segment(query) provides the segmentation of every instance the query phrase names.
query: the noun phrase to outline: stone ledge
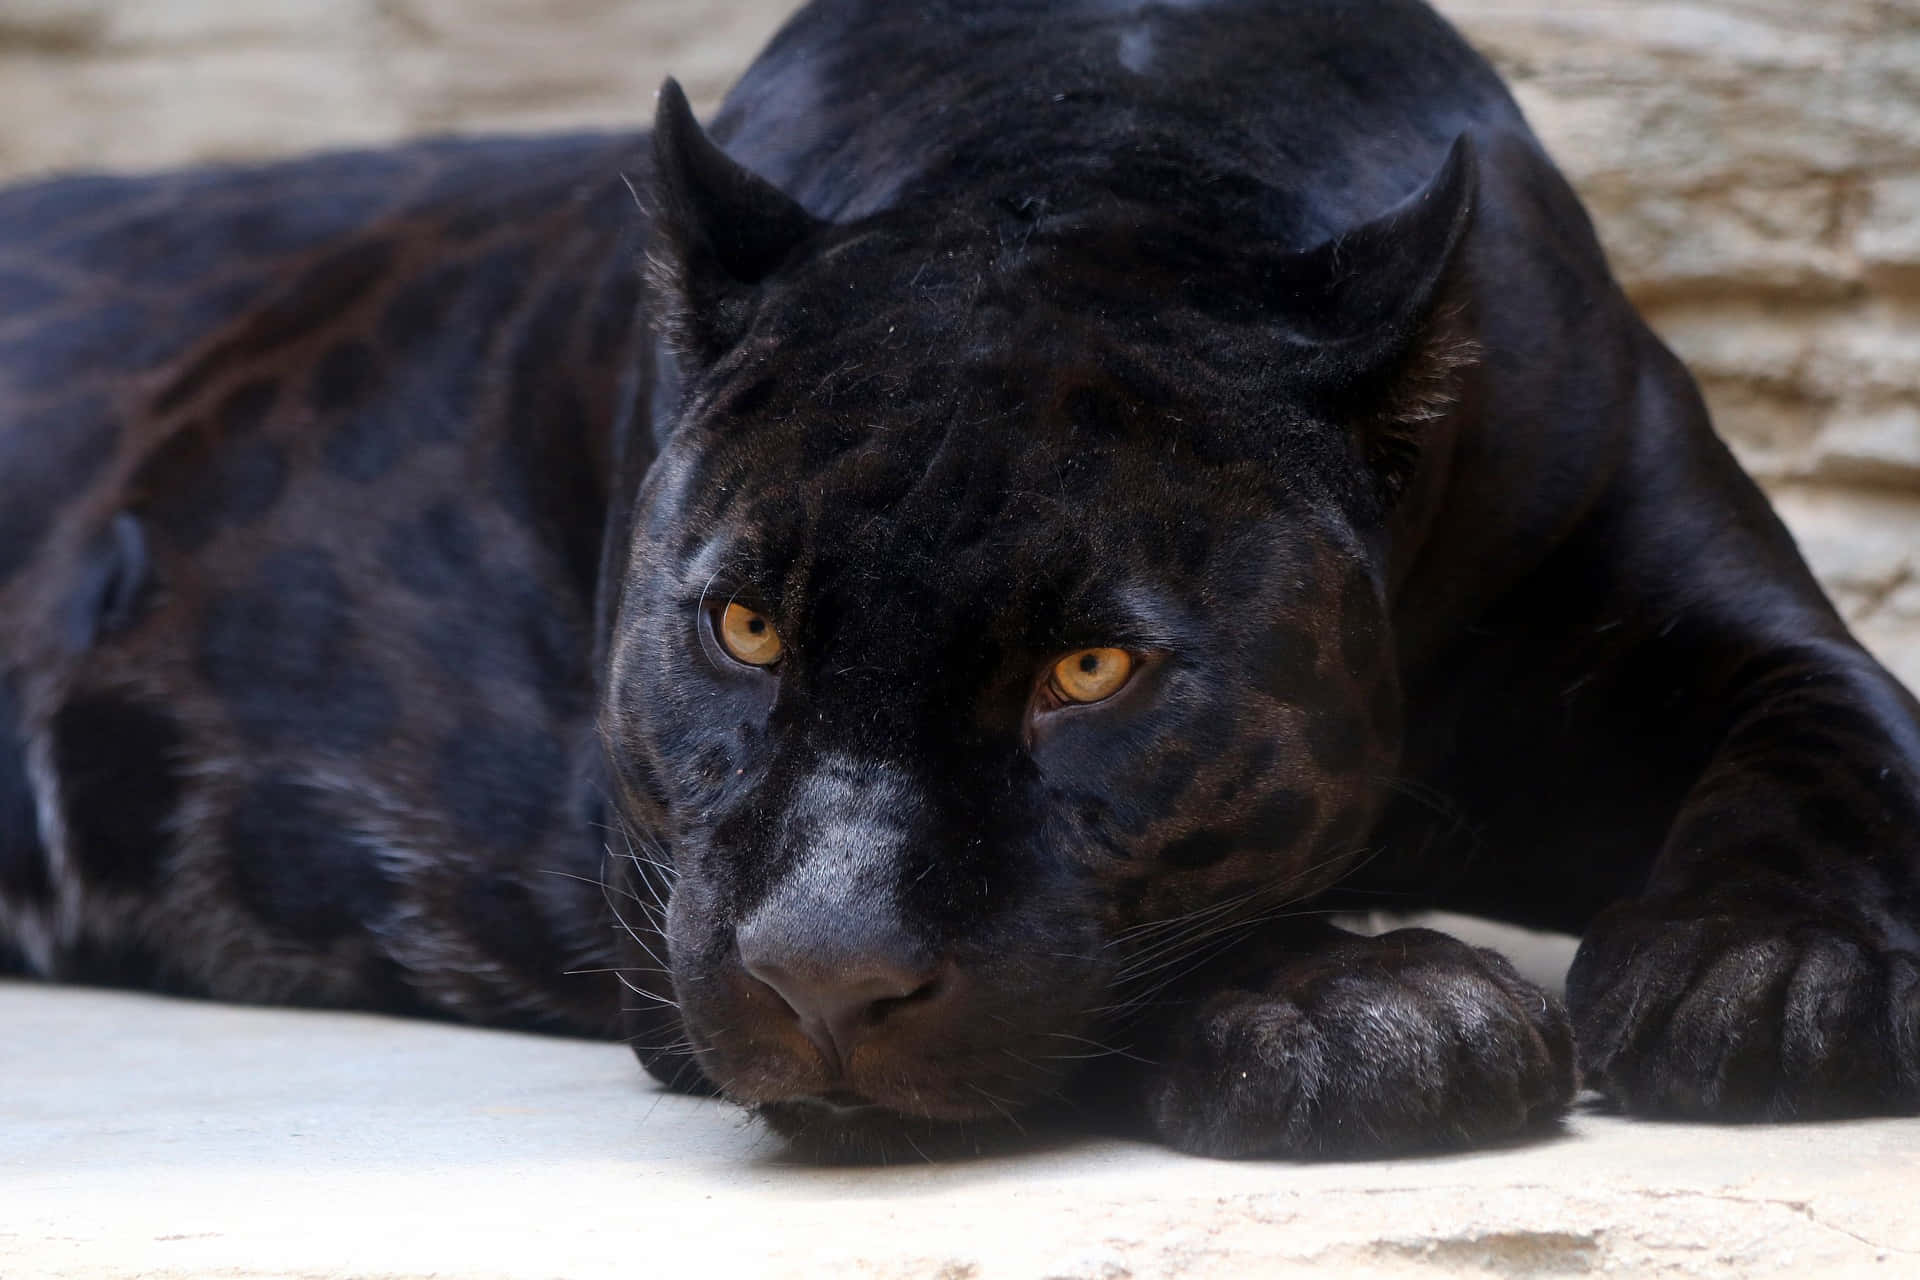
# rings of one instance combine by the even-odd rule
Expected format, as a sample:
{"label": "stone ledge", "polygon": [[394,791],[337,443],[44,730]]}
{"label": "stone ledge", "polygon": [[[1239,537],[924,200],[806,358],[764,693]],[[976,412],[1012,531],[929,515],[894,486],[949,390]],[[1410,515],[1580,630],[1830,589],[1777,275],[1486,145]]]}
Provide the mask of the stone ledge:
{"label": "stone ledge", "polygon": [[1920,1223],[1912,1212],[1912,1171],[1920,1166],[1920,1120],[1751,1128],[1660,1125],[1580,1112],[1561,1136],[1512,1149],[1427,1159],[1317,1165],[1206,1162],[1131,1143],[1087,1141],[972,1162],[848,1171],[795,1167],[732,1107],[655,1093],[623,1048],[364,1016],[251,1009],[0,982],[6,1087],[0,1105],[0,1275],[50,1277],[566,1277],[839,1275],[933,1279],[1581,1274],[1899,1277],[1920,1270]]}

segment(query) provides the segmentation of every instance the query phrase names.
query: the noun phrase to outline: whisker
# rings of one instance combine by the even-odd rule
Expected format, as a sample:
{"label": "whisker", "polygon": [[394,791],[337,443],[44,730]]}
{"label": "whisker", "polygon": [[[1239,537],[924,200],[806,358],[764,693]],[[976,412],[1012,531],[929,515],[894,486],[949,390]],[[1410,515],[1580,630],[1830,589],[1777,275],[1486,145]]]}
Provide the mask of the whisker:
{"label": "whisker", "polygon": [[658,1005],[680,1010],[680,1003],[672,998],[648,991],[629,980],[624,973],[615,971],[618,981],[631,993],[644,999],[652,1001]]}
{"label": "whisker", "polygon": [[[1288,910],[1303,899],[1296,897],[1275,903],[1251,916],[1240,914],[1248,906],[1262,898],[1284,896],[1317,871],[1329,865],[1352,858],[1354,850],[1349,848],[1332,852],[1281,881],[1255,889],[1166,922],[1168,927],[1179,926],[1179,931],[1171,936],[1151,939],[1121,966],[1109,985],[1119,986],[1149,977],[1225,932],[1242,936],[1256,926],[1294,915],[1333,914],[1319,909]],[[1365,851],[1349,870],[1360,870],[1382,851],[1378,847]]]}
{"label": "whisker", "polygon": [[1126,1048],[1116,1047],[1088,1037],[1059,1032],[1043,1033],[1048,1037],[1072,1041],[1089,1046],[1089,1052],[1048,1054],[1038,1055],[1041,1061],[1067,1061],[1090,1060],[1108,1057],[1118,1057],[1145,1065],[1158,1065],[1154,1061],[1139,1055]]}
{"label": "whisker", "polygon": [[[665,1056],[690,1056],[698,1051],[690,1042],[678,1041],[657,1045],[642,1045],[636,1043],[644,1033],[640,1033],[633,1036],[624,1038],[622,1042],[631,1046],[638,1051]],[[646,1012],[645,1010],[627,1009],[622,1012]]]}
{"label": "whisker", "polygon": [[986,1099],[989,1103],[1008,1123],[1016,1132],[1024,1136],[1026,1131],[1015,1117],[1008,1101],[995,1095],[978,1085],[970,1082],[968,1087]]}
{"label": "whisker", "polygon": [[603,879],[596,879],[553,868],[535,868],[536,873],[567,879],[599,888],[604,892],[619,892],[622,896],[630,899],[644,906],[645,902],[636,895],[627,890],[616,890]]}

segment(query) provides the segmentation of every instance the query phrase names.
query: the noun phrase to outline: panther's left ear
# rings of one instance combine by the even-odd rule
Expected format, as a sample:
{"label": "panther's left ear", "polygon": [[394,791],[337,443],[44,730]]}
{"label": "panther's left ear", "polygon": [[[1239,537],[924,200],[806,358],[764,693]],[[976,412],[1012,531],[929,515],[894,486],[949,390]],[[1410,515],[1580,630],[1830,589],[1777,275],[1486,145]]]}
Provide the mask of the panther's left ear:
{"label": "panther's left ear", "polygon": [[1478,184],[1477,154],[1472,139],[1464,133],[1457,138],[1438,172],[1422,187],[1386,213],[1305,253],[1288,274],[1301,283],[1293,302],[1310,321],[1301,327],[1316,352],[1310,362],[1311,380],[1334,414],[1352,424],[1384,497],[1390,500],[1403,488],[1417,464],[1426,425],[1447,415],[1459,397],[1464,370],[1477,362],[1480,348],[1462,321],[1466,292],[1459,260],[1472,223]]}
{"label": "panther's left ear", "polygon": [[659,323],[677,352],[702,365],[709,364],[743,336],[754,289],[780,266],[803,241],[824,225],[778,188],[727,157],[698,124],[678,83],[668,78],[659,92],[653,136],[653,222],[649,252],[649,274],[661,312]]}

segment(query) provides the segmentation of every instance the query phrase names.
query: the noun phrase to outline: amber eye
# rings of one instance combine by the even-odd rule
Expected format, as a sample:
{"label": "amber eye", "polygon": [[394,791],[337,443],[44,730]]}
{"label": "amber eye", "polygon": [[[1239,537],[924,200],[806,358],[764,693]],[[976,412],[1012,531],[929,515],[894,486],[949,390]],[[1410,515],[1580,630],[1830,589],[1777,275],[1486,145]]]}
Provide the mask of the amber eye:
{"label": "amber eye", "polygon": [[742,605],[730,602],[719,616],[715,630],[720,644],[729,655],[743,664],[761,667],[771,666],[779,660],[784,650],[784,645],[772,622],[763,615]]}
{"label": "amber eye", "polygon": [[1051,671],[1050,684],[1055,693],[1066,702],[1083,704],[1099,702],[1118,692],[1130,678],[1135,662],[1127,651],[1113,648],[1093,648],[1072,653],[1056,662]]}

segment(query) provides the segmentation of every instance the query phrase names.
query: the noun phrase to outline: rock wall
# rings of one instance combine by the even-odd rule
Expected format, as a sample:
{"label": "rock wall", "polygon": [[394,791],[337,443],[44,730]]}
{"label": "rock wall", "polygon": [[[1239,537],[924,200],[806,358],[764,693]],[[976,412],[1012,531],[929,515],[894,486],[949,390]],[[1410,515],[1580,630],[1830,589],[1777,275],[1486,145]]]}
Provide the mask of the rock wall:
{"label": "rock wall", "polygon": [[[1920,686],[1920,0],[1442,0],[1441,6],[1504,71],[1537,128],[1589,202],[1619,272],[1654,323],[1699,373],[1724,435],[1771,490],[1808,556],[1863,638],[1914,686]],[[137,168],[385,140],[422,132],[629,124],[646,119],[657,80],[671,71],[708,107],[790,7],[781,0],[0,0],[0,177],[86,167]]]}

